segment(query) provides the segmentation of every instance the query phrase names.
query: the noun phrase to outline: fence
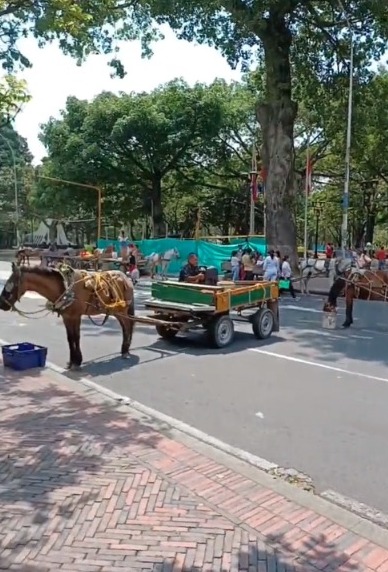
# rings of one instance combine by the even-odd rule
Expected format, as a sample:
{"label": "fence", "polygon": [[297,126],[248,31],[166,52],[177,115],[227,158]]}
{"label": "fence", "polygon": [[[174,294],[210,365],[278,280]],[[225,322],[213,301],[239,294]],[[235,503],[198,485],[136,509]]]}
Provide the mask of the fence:
{"label": "fence", "polygon": [[[179,251],[180,259],[172,261],[169,267],[169,273],[174,274],[178,274],[182,266],[186,261],[189,254],[193,253],[197,254],[200,264],[207,266],[216,266],[220,272],[222,263],[226,260],[230,259],[232,252],[237,249],[238,244],[251,247],[265,255],[266,249],[266,243],[265,238],[254,238],[252,237],[249,242],[237,239],[231,239],[235,244],[221,245],[199,240],[183,240],[170,238],[133,241],[145,257],[155,253],[163,253],[170,249],[175,248]],[[102,239],[98,241],[98,248],[105,248],[108,246],[114,246],[119,254],[121,244],[117,241]]]}

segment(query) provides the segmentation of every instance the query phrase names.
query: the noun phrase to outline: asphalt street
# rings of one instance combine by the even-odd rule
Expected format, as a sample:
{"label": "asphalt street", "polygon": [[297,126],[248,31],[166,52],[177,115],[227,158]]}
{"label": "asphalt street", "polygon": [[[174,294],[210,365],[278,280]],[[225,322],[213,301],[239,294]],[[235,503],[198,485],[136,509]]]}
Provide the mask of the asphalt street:
{"label": "asphalt street", "polygon": [[[160,340],[153,327],[136,325],[131,359],[123,361],[118,355],[121,343],[121,331],[113,318],[100,328],[85,318],[82,328],[82,347],[85,363],[82,374],[99,384],[191,425],[202,431],[227,443],[285,467],[293,467],[311,477],[318,492],[330,489],[388,513],[388,496],[386,492],[388,465],[388,449],[385,442],[388,431],[387,405],[388,401],[388,308],[382,303],[358,303],[355,309],[355,325],[350,331],[321,329],[323,297],[311,297],[295,302],[286,298],[281,304],[281,331],[266,342],[255,341],[248,325],[238,325],[237,341],[228,349],[215,351],[207,348],[203,336],[197,333],[177,340],[172,344]],[[63,368],[68,358],[65,330],[60,319],[51,315],[38,320],[24,318],[15,313],[0,313],[0,339],[12,342],[31,341],[48,347],[48,359]],[[28,312],[43,306],[44,300],[26,297],[19,307]],[[149,290],[143,288],[136,291],[136,304],[138,313],[145,313],[143,303],[150,295]],[[4,265],[0,277],[4,279]]]}

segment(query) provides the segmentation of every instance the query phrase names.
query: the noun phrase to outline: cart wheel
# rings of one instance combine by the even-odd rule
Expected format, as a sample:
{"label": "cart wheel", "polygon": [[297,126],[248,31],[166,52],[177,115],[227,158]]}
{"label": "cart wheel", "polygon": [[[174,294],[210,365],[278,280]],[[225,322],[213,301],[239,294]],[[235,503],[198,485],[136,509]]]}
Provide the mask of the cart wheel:
{"label": "cart wheel", "polygon": [[176,336],[178,332],[176,329],[168,328],[170,327],[163,325],[160,324],[156,325],[156,330],[159,336],[167,340],[173,340]]}
{"label": "cart wheel", "polygon": [[231,343],[234,337],[234,325],[232,319],[227,315],[223,315],[215,318],[208,326],[207,332],[209,339],[211,345],[216,348],[221,348],[225,347]]}
{"label": "cart wheel", "polygon": [[266,308],[261,308],[252,315],[251,319],[253,332],[256,338],[261,339],[266,339],[270,337],[274,329],[275,319],[273,313],[270,309]]}

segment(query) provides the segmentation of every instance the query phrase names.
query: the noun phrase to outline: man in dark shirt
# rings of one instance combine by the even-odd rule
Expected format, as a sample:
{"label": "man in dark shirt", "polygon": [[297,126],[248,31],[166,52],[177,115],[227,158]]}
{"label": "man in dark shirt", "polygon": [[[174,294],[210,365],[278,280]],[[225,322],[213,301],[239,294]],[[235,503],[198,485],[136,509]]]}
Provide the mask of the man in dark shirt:
{"label": "man in dark shirt", "polygon": [[179,282],[185,282],[198,284],[204,282],[205,276],[203,272],[201,272],[198,266],[198,259],[195,253],[191,253],[188,258],[188,263],[181,269],[179,277]]}

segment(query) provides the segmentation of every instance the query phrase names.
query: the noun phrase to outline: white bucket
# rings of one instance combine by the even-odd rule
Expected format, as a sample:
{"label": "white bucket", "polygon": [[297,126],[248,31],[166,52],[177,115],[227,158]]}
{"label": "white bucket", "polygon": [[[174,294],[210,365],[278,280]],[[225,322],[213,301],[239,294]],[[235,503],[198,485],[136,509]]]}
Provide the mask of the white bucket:
{"label": "white bucket", "polygon": [[322,325],[323,328],[332,330],[336,329],[337,321],[337,314],[334,312],[323,312]]}

